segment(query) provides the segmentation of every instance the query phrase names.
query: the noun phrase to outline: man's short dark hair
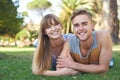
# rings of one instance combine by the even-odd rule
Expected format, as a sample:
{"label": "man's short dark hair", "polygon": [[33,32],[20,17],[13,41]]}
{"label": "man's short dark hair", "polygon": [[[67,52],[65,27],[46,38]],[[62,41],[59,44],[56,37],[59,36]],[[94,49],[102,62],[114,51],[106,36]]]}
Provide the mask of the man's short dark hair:
{"label": "man's short dark hair", "polygon": [[92,19],[92,14],[86,10],[84,9],[77,9],[74,11],[73,12],[71,16],[71,21],[77,16],[82,14],[86,14],[89,18],[91,21]]}

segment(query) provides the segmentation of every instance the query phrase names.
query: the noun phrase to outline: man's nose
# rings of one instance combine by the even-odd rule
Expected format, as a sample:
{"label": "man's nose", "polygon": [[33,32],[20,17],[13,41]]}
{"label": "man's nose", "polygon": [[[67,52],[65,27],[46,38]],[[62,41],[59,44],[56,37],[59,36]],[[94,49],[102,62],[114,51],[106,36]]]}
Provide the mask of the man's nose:
{"label": "man's nose", "polygon": [[79,30],[82,30],[83,28],[80,24],[79,26]]}

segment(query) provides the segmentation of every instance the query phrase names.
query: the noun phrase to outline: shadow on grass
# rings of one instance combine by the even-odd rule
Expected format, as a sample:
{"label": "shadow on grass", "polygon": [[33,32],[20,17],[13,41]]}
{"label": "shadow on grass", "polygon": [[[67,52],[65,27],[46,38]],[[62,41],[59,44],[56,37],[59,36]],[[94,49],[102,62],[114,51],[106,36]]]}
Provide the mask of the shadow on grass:
{"label": "shadow on grass", "polygon": [[8,58],[9,56],[5,54],[0,52],[0,59]]}

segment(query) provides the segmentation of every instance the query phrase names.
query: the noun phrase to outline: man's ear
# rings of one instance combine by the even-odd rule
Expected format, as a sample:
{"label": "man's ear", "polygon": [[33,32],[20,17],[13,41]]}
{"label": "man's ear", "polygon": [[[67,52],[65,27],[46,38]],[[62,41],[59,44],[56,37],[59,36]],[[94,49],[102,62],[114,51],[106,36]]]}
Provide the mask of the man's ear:
{"label": "man's ear", "polygon": [[74,27],[72,29],[74,34]]}

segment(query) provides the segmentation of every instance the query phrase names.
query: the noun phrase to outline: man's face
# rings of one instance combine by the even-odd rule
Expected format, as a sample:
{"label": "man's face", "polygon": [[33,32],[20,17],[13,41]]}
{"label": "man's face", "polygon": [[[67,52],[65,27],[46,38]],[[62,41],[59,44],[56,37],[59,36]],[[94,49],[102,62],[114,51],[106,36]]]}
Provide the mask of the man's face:
{"label": "man's face", "polygon": [[91,20],[89,19],[87,15],[83,14],[79,15],[77,15],[77,16],[73,18],[72,22],[73,24],[73,28],[74,32],[81,41],[85,41],[91,36],[93,27]]}

